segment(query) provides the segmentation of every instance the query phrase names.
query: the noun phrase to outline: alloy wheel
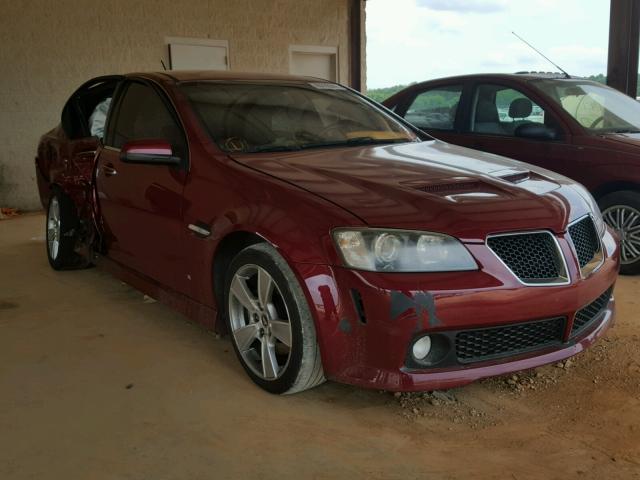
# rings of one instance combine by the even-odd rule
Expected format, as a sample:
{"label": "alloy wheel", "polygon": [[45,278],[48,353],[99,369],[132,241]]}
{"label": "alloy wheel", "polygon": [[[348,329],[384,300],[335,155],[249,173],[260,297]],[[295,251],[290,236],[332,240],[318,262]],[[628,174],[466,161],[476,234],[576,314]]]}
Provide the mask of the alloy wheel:
{"label": "alloy wheel", "polygon": [[235,344],[246,365],[257,375],[264,380],[274,380],[283,374],[287,367],[291,354],[292,333],[289,313],[284,298],[273,277],[263,267],[249,264],[241,267],[235,274],[230,284],[229,299],[229,320]]}
{"label": "alloy wheel", "polygon": [[621,244],[621,264],[628,264],[634,263],[640,259],[640,211],[627,205],[614,205],[603,210],[603,218],[608,225],[615,229],[620,238]]}
{"label": "alloy wheel", "polygon": [[57,258],[59,250],[61,234],[60,207],[57,197],[52,197],[50,205],[47,220],[47,239],[50,257],[54,260]]}

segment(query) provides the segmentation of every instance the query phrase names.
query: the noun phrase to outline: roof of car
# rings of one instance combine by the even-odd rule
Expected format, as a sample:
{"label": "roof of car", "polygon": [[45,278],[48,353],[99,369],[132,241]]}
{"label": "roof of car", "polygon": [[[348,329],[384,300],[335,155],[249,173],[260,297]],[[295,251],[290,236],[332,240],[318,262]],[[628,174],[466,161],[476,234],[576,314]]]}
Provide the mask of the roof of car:
{"label": "roof of car", "polygon": [[171,71],[136,73],[132,73],[127,76],[140,76],[166,80],[170,79],[176,82],[203,81],[248,80],[282,82],[301,81],[326,82],[326,80],[312,77],[299,76],[267,73],[253,73],[230,71],[197,70],[189,71],[175,71]]}
{"label": "roof of car", "polygon": [[478,79],[499,79],[524,80],[543,79],[566,80],[588,80],[577,77],[566,77],[563,73],[551,72],[519,72],[515,73],[480,73],[446,77],[428,80],[414,84],[412,86],[425,84],[433,82],[439,82],[464,81]]}

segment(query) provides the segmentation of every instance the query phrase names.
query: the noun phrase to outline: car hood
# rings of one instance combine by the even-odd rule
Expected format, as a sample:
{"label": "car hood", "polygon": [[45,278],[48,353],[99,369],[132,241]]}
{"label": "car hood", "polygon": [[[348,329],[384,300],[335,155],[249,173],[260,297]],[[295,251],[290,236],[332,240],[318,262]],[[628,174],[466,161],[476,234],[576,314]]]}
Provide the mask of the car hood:
{"label": "car hood", "polygon": [[296,185],[346,209],[370,226],[436,231],[449,234],[469,242],[483,242],[487,234],[521,230],[544,229],[560,232],[565,230],[568,222],[591,211],[591,198],[584,188],[563,176],[517,161],[449,144],[437,140],[393,145],[305,150],[293,152],[233,155],[235,160],[247,166]]}
{"label": "car hood", "polygon": [[640,133],[612,133],[602,135],[602,137],[608,140],[623,144],[634,147],[640,147]]}

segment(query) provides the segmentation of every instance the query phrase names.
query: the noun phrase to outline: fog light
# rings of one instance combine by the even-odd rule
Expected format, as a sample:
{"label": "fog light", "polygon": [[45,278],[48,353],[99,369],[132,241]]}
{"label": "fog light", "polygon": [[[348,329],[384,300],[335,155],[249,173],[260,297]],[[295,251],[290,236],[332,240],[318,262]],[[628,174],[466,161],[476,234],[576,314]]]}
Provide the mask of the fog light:
{"label": "fog light", "polygon": [[422,360],[427,357],[431,350],[431,339],[428,335],[420,338],[413,344],[412,351],[413,356],[418,360]]}

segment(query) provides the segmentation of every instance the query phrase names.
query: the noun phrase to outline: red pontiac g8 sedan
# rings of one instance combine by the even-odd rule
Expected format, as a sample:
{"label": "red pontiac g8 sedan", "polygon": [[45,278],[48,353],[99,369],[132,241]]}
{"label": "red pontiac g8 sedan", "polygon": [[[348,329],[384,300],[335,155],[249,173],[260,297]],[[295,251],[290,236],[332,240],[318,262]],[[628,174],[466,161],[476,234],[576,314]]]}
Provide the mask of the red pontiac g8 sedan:
{"label": "red pontiac g8 sedan", "polygon": [[81,268],[97,262],[139,289],[209,327],[230,333],[236,354],[252,381],[272,393],[292,393],[313,387],[328,379],[373,388],[401,391],[440,389],[564,359],[588,347],[612,325],[614,313],[612,291],[619,268],[619,248],[590,194],[580,185],[548,170],[435,140],[357,93],[339,85],[311,78],[206,72],[168,72],[94,78],[79,88],[64,106],[60,125],[42,137],[35,164],[42,203],[47,209],[47,253],[53,269]]}

